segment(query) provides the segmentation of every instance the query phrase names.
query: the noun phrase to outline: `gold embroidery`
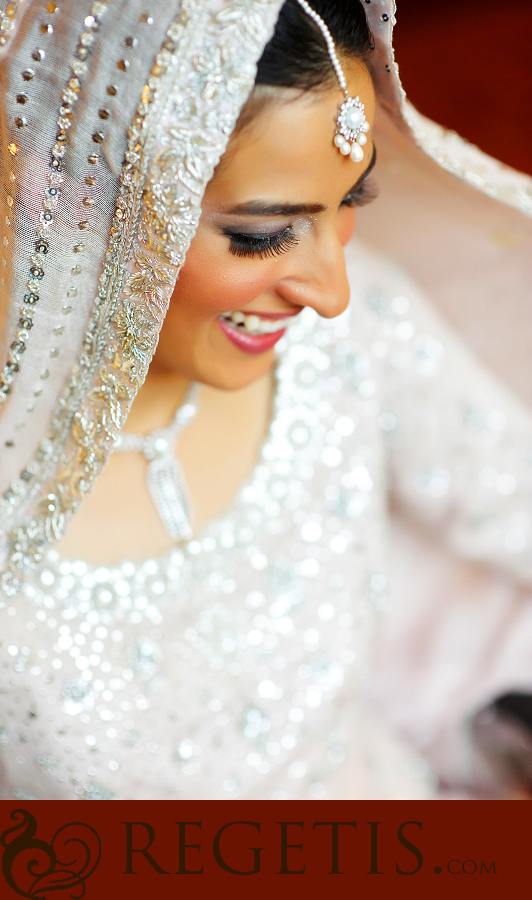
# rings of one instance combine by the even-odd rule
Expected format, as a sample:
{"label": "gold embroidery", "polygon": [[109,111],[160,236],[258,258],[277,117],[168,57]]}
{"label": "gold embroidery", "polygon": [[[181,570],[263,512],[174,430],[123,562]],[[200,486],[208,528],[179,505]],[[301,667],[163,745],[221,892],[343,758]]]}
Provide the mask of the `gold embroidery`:
{"label": "gold embroidery", "polygon": [[158,324],[162,324],[167,307],[167,301],[163,289],[163,285],[173,285],[174,281],[171,270],[164,266],[156,259],[149,257],[147,253],[137,248],[135,252],[135,259],[139,270],[128,277],[125,288],[125,294],[143,301],[149,314]]}

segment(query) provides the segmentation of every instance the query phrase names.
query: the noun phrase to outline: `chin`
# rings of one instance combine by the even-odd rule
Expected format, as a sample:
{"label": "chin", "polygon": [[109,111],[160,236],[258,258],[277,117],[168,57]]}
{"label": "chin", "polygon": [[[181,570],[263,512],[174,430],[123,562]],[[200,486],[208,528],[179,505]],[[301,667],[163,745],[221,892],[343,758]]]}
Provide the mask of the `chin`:
{"label": "chin", "polygon": [[263,359],[259,360],[255,359],[252,364],[239,366],[235,365],[221,366],[208,370],[198,371],[191,379],[220,390],[235,391],[242,389],[261,378],[272,369],[275,359],[274,354],[270,352]]}

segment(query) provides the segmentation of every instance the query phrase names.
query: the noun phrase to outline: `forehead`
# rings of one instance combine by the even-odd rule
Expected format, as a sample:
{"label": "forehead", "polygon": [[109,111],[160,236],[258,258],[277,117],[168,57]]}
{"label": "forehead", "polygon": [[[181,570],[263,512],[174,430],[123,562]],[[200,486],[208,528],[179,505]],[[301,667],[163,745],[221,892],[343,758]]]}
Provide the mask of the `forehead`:
{"label": "forehead", "polygon": [[[236,204],[258,197],[265,199],[289,199],[322,202],[324,189],[345,185],[346,190],[358,179],[371,159],[371,136],[363,161],[357,164],[342,156],[333,144],[336,116],[344,95],[337,86],[321,91],[297,92],[292,89],[277,89],[273,97],[243,129],[235,133],[206,192],[204,206],[217,203]],[[350,95],[359,97],[364,104],[367,121],[373,125],[375,98],[371,78],[365,65],[356,60],[343,63]]]}

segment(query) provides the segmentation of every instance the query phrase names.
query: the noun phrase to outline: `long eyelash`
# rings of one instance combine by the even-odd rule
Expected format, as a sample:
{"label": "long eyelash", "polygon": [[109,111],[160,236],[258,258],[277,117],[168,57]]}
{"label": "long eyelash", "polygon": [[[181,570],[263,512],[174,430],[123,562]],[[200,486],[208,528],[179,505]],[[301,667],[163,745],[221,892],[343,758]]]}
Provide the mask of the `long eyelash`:
{"label": "long eyelash", "polygon": [[234,232],[224,228],[224,232],[230,239],[229,251],[233,254],[240,257],[252,257],[257,256],[261,259],[282,254],[299,243],[299,239],[294,235],[289,227],[280,232],[268,235],[254,235]]}
{"label": "long eyelash", "polygon": [[370,179],[364,181],[355,189],[350,192],[344,199],[341,205],[351,207],[361,207],[371,202],[377,198],[378,194],[378,187],[376,183]]}

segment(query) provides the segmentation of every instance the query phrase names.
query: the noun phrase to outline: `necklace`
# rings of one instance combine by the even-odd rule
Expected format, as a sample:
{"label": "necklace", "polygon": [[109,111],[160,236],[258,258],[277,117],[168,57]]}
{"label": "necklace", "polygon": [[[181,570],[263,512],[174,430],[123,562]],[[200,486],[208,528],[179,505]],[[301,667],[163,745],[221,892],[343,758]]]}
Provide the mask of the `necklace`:
{"label": "necklace", "polygon": [[175,455],[176,441],[179,434],[193,419],[197,412],[197,401],[200,385],[193,382],[186,395],[183,404],[178,407],[169,425],[165,428],[154,430],[144,435],[122,432],[114,445],[114,452],[139,452],[143,454],[148,463],[146,477],[148,490],[165,530],[175,542],[191,539],[193,533],[191,525],[192,511],[190,496],[182,468]]}

